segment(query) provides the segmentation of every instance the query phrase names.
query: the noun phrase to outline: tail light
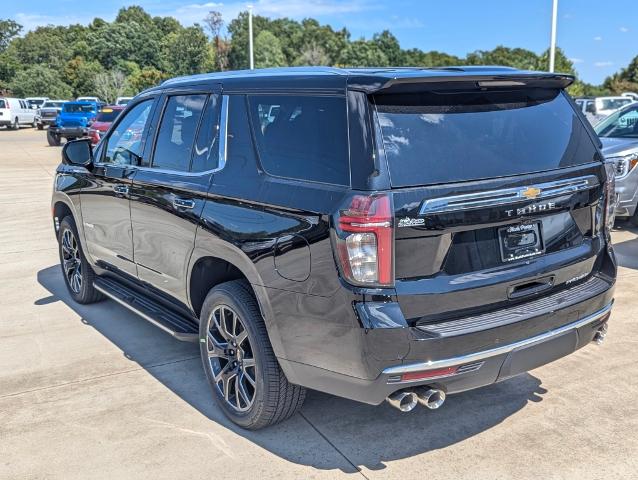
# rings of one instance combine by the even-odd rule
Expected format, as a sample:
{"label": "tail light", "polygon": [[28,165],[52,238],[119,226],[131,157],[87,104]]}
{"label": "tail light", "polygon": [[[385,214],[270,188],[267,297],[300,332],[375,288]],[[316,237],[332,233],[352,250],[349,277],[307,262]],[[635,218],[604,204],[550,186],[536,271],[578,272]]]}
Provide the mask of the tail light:
{"label": "tail light", "polygon": [[393,240],[394,242],[392,200],[388,194],[375,194],[373,195],[356,195],[351,198],[345,208],[340,210],[338,216],[335,240],[341,272],[347,281],[353,284],[368,286],[389,286],[394,284]]}
{"label": "tail light", "polygon": [[611,162],[606,162],[605,165],[606,175],[604,207],[604,226],[607,232],[610,232],[613,227],[615,219],[615,212],[617,196],[615,190],[615,180],[617,168],[615,163]]}

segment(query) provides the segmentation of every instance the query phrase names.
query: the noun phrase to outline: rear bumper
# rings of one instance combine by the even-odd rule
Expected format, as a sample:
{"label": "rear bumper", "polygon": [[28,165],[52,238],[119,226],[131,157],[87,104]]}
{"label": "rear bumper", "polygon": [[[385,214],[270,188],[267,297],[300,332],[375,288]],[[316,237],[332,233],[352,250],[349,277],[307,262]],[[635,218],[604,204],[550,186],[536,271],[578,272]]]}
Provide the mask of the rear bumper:
{"label": "rear bumper", "polygon": [[[386,397],[397,390],[422,385],[435,385],[449,393],[456,393],[492,384],[541,366],[563,357],[583,347],[592,341],[600,327],[608,320],[613,301],[597,311],[562,326],[522,340],[459,356],[443,358],[432,361],[411,363],[385,368],[376,379],[368,380],[345,375],[312,366],[280,359],[281,367],[291,382],[336,395],[365,403],[376,405],[382,403]],[[460,366],[458,374],[433,376],[425,380],[399,381],[403,374],[443,369]]]}

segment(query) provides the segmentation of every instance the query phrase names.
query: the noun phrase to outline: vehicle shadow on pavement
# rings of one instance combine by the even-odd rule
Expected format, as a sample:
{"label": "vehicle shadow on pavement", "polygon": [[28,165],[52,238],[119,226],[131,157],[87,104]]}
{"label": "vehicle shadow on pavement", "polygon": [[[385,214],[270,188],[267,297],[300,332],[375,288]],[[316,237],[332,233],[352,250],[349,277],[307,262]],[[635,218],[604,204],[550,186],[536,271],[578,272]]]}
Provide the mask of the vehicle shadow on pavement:
{"label": "vehicle shadow on pavement", "polygon": [[180,342],[111,300],[91,305],[80,305],[72,300],[64,284],[59,265],[54,265],[38,272],[37,280],[50,294],[36,301],[36,305],[47,305],[60,300],[80,316],[82,324],[92,327],[121,350],[126,358],[138,364],[160,382],[206,417],[287,461],[324,470],[340,470],[346,473],[357,473],[361,467],[379,471],[389,462],[443,448],[468,439],[499,424],[531,402],[540,402],[545,391],[539,379],[529,374],[521,375],[505,382],[473,391],[451,396],[440,410],[430,411],[420,407],[409,413],[401,413],[388,405],[372,406],[309,390],[306,402],[300,413],[282,424],[256,432],[242,430],[228,421],[214,403],[200,363],[198,345]]}
{"label": "vehicle shadow on pavement", "polygon": [[[614,243],[613,247],[619,266],[638,270],[638,236],[635,237],[635,238],[618,243]],[[638,235],[638,227],[630,226],[629,222],[624,222],[621,224],[616,224],[616,230],[623,230]]]}

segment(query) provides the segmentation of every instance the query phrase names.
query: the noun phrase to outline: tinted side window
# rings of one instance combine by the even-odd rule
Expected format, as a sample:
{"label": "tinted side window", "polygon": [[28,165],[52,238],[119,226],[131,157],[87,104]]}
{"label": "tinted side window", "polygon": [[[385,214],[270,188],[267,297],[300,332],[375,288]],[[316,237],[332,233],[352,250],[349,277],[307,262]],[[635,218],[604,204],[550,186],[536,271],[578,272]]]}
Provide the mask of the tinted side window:
{"label": "tinted side window", "polygon": [[211,95],[206,105],[198,133],[192,160],[191,171],[196,172],[208,171],[217,168],[219,163],[219,126],[221,97],[218,95]]}
{"label": "tinted side window", "polygon": [[250,114],[262,166],[267,173],[277,176],[342,185],[349,185],[349,163],[347,133],[347,115],[345,98],[337,97],[289,96],[276,96],[249,96]]}
{"label": "tinted side window", "polygon": [[152,165],[153,168],[158,168],[181,171],[189,171],[194,142],[197,128],[207,96],[201,94],[197,95],[182,95],[169,97],[159,128]]}
{"label": "tinted side window", "polygon": [[123,165],[139,165],[141,161],[141,157],[143,149],[143,134],[146,127],[153,102],[154,100],[150,99],[142,102],[133,107],[116,127],[108,139],[105,155],[103,161],[106,163],[111,163]]}

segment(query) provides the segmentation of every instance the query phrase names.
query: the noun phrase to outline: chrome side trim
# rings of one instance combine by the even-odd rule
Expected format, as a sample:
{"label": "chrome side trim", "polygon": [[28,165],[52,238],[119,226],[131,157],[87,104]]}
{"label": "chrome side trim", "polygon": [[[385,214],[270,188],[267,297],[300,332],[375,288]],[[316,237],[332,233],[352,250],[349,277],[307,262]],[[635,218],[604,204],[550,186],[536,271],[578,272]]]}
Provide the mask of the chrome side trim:
{"label": "chrome side trim", "polygon": [[228,112],[229,95],[223,95],[222,99],[220,121],[220,125],[219,140],[218,144],[219,148],[219,160],[218,167],[212,171],[214,172],[221,171],[225,165],[227,157]]}
{"label": "chrome side trim", "polygon": [[[599,184],[598,178],[593,175],[570,179],[543,183],[530,186],[518,187],[480,192],[429,199],[424,201],[419,212],[420,215],[458,211],[509,204],[520,202],[550,198],[573,193],[593,188]],[[526,192],[536,191],[534,196],[526,196]]]}
{"label": "chrome side trim", "polygon": [[543,342],[562,334],[589,324],[595,322],[609,313],[613,305],[613,301],[602,309],[588,316],[576,321],[545,333],[509,344],[482,351],[460,356],[435,361],[425,362],[389,367],[383,370],[382,374],[394,376],[415,372],[448,367],[481,361],[499,355],[509,353],[516,349],[534,344]]}

